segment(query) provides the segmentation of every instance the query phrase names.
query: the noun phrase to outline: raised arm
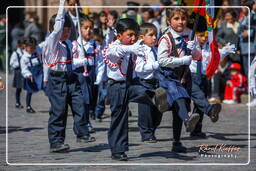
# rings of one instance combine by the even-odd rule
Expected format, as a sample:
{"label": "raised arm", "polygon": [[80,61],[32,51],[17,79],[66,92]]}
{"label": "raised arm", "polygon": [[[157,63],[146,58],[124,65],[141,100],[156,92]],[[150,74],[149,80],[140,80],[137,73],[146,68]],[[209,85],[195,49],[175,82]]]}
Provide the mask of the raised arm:
{"label": "raised arm", "polygon": [[54,62],[55,62],[54,59],[58,59],[58,44],[60,40],[63,30],[65,15],[65,7],[64,9],[65,0],[60,0],[60,4],[58,12],[56,17],[53,31],[50,34],[47,38],[46,38],[44,47],[43,48],[43,58],[45,63],[50,64]]}

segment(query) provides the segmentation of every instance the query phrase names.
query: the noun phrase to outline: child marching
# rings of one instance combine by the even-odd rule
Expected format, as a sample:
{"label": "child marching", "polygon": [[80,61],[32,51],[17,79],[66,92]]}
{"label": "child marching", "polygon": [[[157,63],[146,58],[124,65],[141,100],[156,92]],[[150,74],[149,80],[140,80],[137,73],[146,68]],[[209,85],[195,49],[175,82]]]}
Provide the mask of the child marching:
{"label": "child marching", "polygon": [[49,65],[48,86],[48,96],[51,106],[50,115],[48,123],[48,135],[50,146],[50,152],[60,152],[68,150],[70,148],[68,144],[64,144],[65,138],[65,132],[67,120],[67,108],[69,104],[73,113],[74,123],[73,129],[77,138],[77,142],[85,143],[95,141],[95,138],[90,136],[87,126],[88,122],[86,118],[85,111],[83,103],[83,96],[79,81],[75,69],[83,66],[87,61],[83,58],[72,58],[72,43],[68,40],[70,35],[71,24],[71,20],[65,15],[65,11],[64,6],[65,0],[60,0],[60,6],[57,15],[53,15],[49,22],[50,34],[46,39],[43,48],[43,56],[45,63]]}
{"label": "child marching", "polygon": [[111,115],[111,121],[110,128],[108,134],[108,140],[112,155],[113,160],[125,161],[129,159],[125,153],[128,150],[128,102],[134,102],[148,104],[155,110],[155,113],[160,113],[152,101],[150,95],[155,93],[140,84],[132,81],[135,75],[134,71],[134,63],[137,58],[143,53],[143,47],[139,44],[140,42],[135,43],[138,38],[139,25],[132,19],[126,18],[118,21],[116,25],[117,36],[117,40],[112,43],[105,48],[104,53],[104,59],[107,65],[107,73],[109,86],[107,92],[110,103]]}
{"label": "child marching", "polygon": [[12,53],[10,61],[10,65],[14,70],[14,76],[13,83],[13,87],[16,88],[16,94],[15,92],[16,102],[15,107],[18,108],[23,108],[23,106],[20,101],[20,96],[22,91],[23,85],[23,77],[21,73],[21,65],[20,61],[22,56],[24,52],[24,39],[22,36],[17,42],[18,46],[17,50]]}
{"label": "child marching", "polygon": [[26,111],[29,113],[35,113],[34,109],[31,106],[31,102],[32,94],[37,92],[43,88],[43,64],[41,56],[41,53],[39,49],[36,45],[36,39],[31,37],[27,37],[24,42],[25,46],[25,50],[20,62],[21,66],[21,72],[24,78],[24,88],[27,92],[26,99]]}

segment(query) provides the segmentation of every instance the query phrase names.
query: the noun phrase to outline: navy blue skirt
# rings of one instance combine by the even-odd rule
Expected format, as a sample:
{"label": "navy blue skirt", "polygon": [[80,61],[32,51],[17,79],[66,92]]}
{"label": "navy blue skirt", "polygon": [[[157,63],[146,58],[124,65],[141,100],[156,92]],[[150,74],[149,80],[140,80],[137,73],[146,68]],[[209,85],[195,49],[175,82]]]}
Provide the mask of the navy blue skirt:
{"label": "navy blue skirt", "polygon": [[167,91],[167,100],[169,105],[172,106],[173,102],[178,99],[181,98],[186,98],[190,99],[190,97],[186,89],[185,89],[177,78],[175,74],[175,71],[168,71],[160,69],[157,75],[157,77],[159,80],[159,86],[163,88]]}
{"label": "navy blue skirt", "polygon": [[24,79],[21,73],[21,70],[19,69],[15,69],[14,72],[13,83],[13,87],[16,88],[23,88],[23,85]]}
{"label": "navy blue skirt", "polygon": [[41,65],[37,65],[39,66],[30,67],[30,70],[32,74],[33,82],[31,82],[29,78],[25,78],[24,81],[24,89],[29,92],[32,93],[38,92],[39,91],[43,89],[43,69]]}

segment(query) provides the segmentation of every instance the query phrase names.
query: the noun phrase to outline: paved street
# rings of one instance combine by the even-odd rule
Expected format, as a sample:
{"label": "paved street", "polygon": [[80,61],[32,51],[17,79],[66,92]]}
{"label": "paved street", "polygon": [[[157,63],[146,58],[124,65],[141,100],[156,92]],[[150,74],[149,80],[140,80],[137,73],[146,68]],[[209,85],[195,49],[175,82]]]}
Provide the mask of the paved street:
{"label": "paved street", "polygon": [[[207,139],[192,140],[183,128],[182,139],[183,144],[188,148],[188,152],[184,154],[171,153],[172,122],[171,113],[169,112],[164,113],[162,122],[156,133],[158,143],[152,144],[144,144],[141,140],[137,125],[137,104],[130,104],[130,108],[133,114],[129,119],[129,139],[130,149],[127,153],[129,160],[128,162],[115,162],[111,160],[107,140],[107,133],[110,123],[110,111],[108,105],[102,122],[91,121],[96,130],[96,134],[91,134],[96,137],[96,142],[85,144],[78,144],[72,128],[73,122],[72,116],[69,116],[67,125],[66,136],[66,142],[72,147],[68,153],[55,154],[49,153],[49,147],[47,133],[47,128],[49,103],[43,92],[32,95],[32,105],[37,112],[36,114],[27,114],[24,109],[18,109],[14,108],[15,103],[14,90],[11,86],[12,82],[12,75],[9,75],[8,98],[7,109],[8,119],[8,159],[9,167],[6,163],[5,158],[5,136],[6,92],[0,92],[0,109],[1,113],[0,130],[0,143],[1,165],[0,170],[17,170],[21,171],[26,170],[76,170],[81,171],[94,170],[99,171],[104,170],[135,170],[139,171],[144,170],[218,170],[256,170],[256,112],[256,108],[251,108],[251,160],[249,165],[243,166],[234,166],[236,164],[246,164],[248,161],[248,107],[245,105],[247,96],[243,97],[242,104],[232,105],[224,105],[221,114],[219,122],[213,124],[208,117],[205,116],[203,130],[207,135]],[[211,148],[222,146],[223,151],[219,150],[214,151],[200,152],[199,146],[204,144]],[[199,164],[208,162],[208,166],[185,166],[182,164]],[[86,164],[106,164],[103,166],[83,166]],[[22,95],[22,103],[25,107],[25,93],[23,90]],[[107,166],[110,164],[128,164],[128,166]],[[30,164],[44,164],[49,166],[26,166]],[[148,166],[134,166],[141,164],[151,164],[156,165]],[[171,165],[173,166],[164,166],[164,164],[176,164],[184,166]],[[55,164],[66,164],[66,166],[52,166]],[[215,166],[214,163],[224,164],[225,166]],[[234,151],[225,151],[229,146]],[[16,164],[18,165],[25,164],[24,166],[14,166]],[[227,166],[229,164],[233,164],[233,166]],[[3,73],[0,73],[4,78]]]}

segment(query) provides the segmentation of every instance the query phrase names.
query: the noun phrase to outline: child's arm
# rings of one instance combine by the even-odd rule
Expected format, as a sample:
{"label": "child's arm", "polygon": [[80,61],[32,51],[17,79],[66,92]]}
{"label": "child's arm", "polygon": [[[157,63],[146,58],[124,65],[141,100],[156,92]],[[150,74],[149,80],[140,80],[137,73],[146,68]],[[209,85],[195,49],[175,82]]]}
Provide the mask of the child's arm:
{"label": "child's arm", "polygon": [[43,55],[44,59],[47,64],[51,64],[55,62],[54,59],[55,58],[60,58],[60,56],[58,56],[58,44],[60,40],[63,30],[65,15],[65,7],[64,9],[65,0],[60,0],[60,4],[58,12],[55,20],[54,29],[46,39],[45,41],[45,45],[43,49]]}
{"label": "child's arm", "polygon": [[230,43],[226,44],[222,49],[219,49],[220,55],[221,60],[225,58],[225,57],[231,53],[235,53],[235,51],[236,49],[234,44],[231,44]]}
{"label": "child's arm", "polygon": [[253,97],[256,97],[256,57],[254,57],[254,59],[251,64],[250,69],[249,78],[250,92]]}
{"label": "child's arm", "polygon": [[136,55],[139,55],[140,52],[144,50],[143,49],[142,45],[139,45],[140,41],[138,41],[138,42],[132,45],[123,45],[115,42],[111,44],[110,45],[107,49],[107,53],[106,51],[108,57],[113,58],[118,58],[117,60],[121,58],[126,57],[126,56],[128,53],[132,53]]}
{"label": "child's arm", "polygon": [[86,58],[84,58],[84,56],[80,55],[83,53],[79,53],[79,51],[84,50],[80,47],[79,46],[77,41],[73,41],[72,44],[72,57],[73,61],[72,63],[74,68],[78,68],[84,66],[86,63]]}
{"label": "child's arm", "polygon": [[17,55],[15,51],[14,51],[11,56],[10,61],[10,66],[14,69],[19,67],[19,64]]}
{"label": "child's arm", "polygon": [[21,72],[24,78],[28,78],[32,76],[32,74],[28,68],[28,62],[29,64],[28,57],[24,55],[21,57],[21,62],[20,60],[21,66]]}
{"label": "child's arm", "polygon": [[136,63],[135,72],[140,73],[151,73],[155,71],[159,66],[158,61],[148,61],[150,60],[145,61],[144,59],[145,58],[139,57],[136,59]]}
{"label": "child's arm", "polygon": [[158,48],[158,62],[161,67],[166,67],[173,68],[178,67],[182,65],[189,65],[191,63],[192,57],[191,55],[187,56],[179,57],[179,58],[174,56],[170,56],[168,50],[168,46],[171,51],[172,47],[171,42],[169,45],[166,39],[160,39],[160,42]]}
{"label": "child's arm", "polygon": [[48,83],[49,67],[48,65],[43,65],[43,83],[46,84]]}
{"label": "child's arm", "polygon": [[104,61],[103,60],[102,49],[100,45],[97,45],[98,52],[96,64],[96,72],[97,74],[95,84],[97,85],[102,81],[104,72],[105,70],[106,65]]}

